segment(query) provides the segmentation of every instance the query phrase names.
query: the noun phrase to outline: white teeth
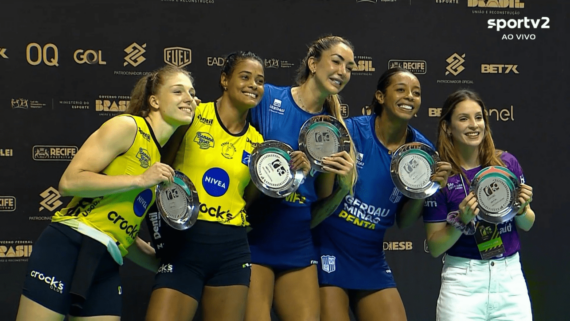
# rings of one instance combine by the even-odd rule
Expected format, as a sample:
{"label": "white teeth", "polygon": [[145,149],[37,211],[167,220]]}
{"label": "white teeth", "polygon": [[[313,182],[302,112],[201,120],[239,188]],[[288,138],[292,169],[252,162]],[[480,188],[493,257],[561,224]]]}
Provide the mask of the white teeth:
{"label": "white teeth", "polygon": [[243,93],[246,95],[255,99],[257,96],[257,95],[250,93]]}
{"label": "white teeth", "polygon": [[413,107],[408,105],[400,105],[400,108],[402,108],[406,110],[413,110]]}
{"label": "white teeth", "polygon": [[192,109],[191,108],[183,107],[184,108],[179,108],[182,110],[186,112],[191,113],[192,111]]}
{"label": "white teeth", "polygon": [[467,133],[466,135],[470,137],[475,137],[479,136],[479,133]]}
{"label": "white teeth", "polygon": [[340,86],[341,85],[341,81],[340,80],[332,79],[332,83],[333,82]]}

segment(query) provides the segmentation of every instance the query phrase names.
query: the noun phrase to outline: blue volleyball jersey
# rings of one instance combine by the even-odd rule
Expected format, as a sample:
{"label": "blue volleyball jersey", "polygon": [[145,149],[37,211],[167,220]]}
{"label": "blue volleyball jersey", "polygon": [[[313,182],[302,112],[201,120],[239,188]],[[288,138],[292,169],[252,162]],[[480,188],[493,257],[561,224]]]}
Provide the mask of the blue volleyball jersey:
{"label": "blue volleyball jersey", "polygon": [[[483,167],[480,166],[469,170],[464,170],[469,181],[462,180],[459,174],[454,175],[449,178],[446,186],[433,196],[432,202],[426,202],[424,209],[424,223],[431,223],[446,222],[448,213],[452,211],[458,210],[460,204],[469,192],[470,187],[468,184]],[[512,255],[520,250],[520,242],[514,217],[506,222],[497,225],[505,250],[506,251],[498,257],[507,257]],[[475,240],[475,236],[462,235],[452,247],[446,252],[451,255],[455,256],[473,259],[482,259]],[[517,159],[510,153],[505,152],[500,156],[507,168],[518,177],[521,183],[525,182],[523,171]],[[475,216],[475,223],[480,219]],[[463,182],[468,185],[464,186]]]}
{"label": "blue volleyball jersey", "polygon": [[[265,92],[261,101],[258,105],[250,111],[250,122],[261,133],[265,140],[277,140],[285,143],[291,146],[294,150],[298,150],[298,141],[300,129],[305,122],[310,118],[314,116],[325,114],[324,112],[317,114],[312,114],[300,108],[295,102],[291,93],[291,87],[279,87],[268,84],[264,84]],[[287,197],[282,200],[283,205],[297,207],[309,207],[317,198],[314,182],[318,173],[310,173],[303,184],[298,188],[297,192]]]}
{"label": "blue volleyball jersey", "polygon": [[[311,204],[317,200],[315,185],[317,173],[310,173],[296,192],[283,199],[272,199],[267,197],[255,203],[249,208],[248,212],[253,229],[248,235],[252,257],[252,263],[267,265],[277,270],[285,270],[307,266],[316,263],[316,257],[310,229],[311,213]],[[260,104],[251,110],[249,114],[251,124],[262,134],[265,140],[276,140],[289,144],[294,150],[298,150],[298,140],[301,127],[309,118],[325,113],[312,114],[301,109],[295,102],[291,93],[291,87],[281,87],[265,84],[265,92]]]}
{"label": "blue volleyball jersey", "polygon": [[[390,287],[383,273],[391,273],[384,259],[383,242],[385,231],[394,224],[397,209],[404,196],[394,185],[390,173],[391,153],[378,139],[375,133],[375,115],[354,117],[345,120],[349,132],[356,147],[358,179],[354,188],[354,195],[347,195],[332,215],[315,228],[313,233],[316,247],[320,257],[319,280],[321,284],[333,285],[349,289],[378,289]],[[434,148],[431,142],[415,129],[410,126],[407,142],[421,142]]]}

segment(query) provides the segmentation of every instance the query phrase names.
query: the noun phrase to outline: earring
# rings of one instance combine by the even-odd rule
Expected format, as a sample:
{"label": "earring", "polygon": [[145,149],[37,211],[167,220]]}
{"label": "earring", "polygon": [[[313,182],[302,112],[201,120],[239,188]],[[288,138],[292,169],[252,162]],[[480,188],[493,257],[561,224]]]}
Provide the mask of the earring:
{"label": "earring", "polygon": [[227,92],[227,87],[223,87],[225,92],[226,90]]}

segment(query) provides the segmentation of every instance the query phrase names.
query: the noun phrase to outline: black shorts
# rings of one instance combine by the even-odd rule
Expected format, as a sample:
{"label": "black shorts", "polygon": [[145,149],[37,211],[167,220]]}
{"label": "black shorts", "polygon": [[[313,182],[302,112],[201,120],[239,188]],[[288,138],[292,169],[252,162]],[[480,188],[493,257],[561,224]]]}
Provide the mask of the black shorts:
{"label": "black shorts", "polygon": [[93,280],[88,287],[85,300],[75,295],[70,292],[74,278],[76,264],[84,236],[71,228],[58,223],[51,223],[42,233],[34,245],[32,254],[29,260],[23,290],[23,295],[33,301],[60,314],[85,317],[89,316],[110,315],[120,316],[122,308],[122,291],[119,270],[119,266],[105,250],[94,272]]}
{"label": "black shorts", "polygon": [[176,235],[169,235],[169,241],[176,241],[175,246],[168,244],[169,250],[163,254],[153,289],[168,288],[176,290],[200,301],[204,286],[221,286],[242,285],[249,286],[251,273],[251,257],[245,227],[231,226],[218,223],[198,220],[193,227],[185,231],[168,231]]}

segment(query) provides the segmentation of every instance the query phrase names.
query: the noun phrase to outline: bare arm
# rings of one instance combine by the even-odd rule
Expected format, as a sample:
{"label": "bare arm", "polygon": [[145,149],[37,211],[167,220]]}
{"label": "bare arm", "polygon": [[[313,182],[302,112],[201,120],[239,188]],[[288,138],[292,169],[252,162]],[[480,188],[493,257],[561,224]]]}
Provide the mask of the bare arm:
{"label": "bare arm", "polygon": [[522,206],[515,218],[516,225],[520,228],[525,231],[529,231],[534,224],[535,220],[535,212],[531,209],[530,204],[532,201],[533,190],[531,186],[522,183],[519,197],[519,201],[521,202]]}
{"label": "bare arm", "polygon": [[314,228],[333,213],[348,193],[350,189],[348,186],[342,184],[338,184],[336,188],[333,190],[334,183],[336,176],[334,173],[323,173],[317,178],[316,182],[317,196],[319,200],[312,205],[311,212],[312,217],[311,224],[311,228]]}
{"label": "bare arm", "polygon": [[144,173],[136,176],[126,175],[108,176],[101,173],[116,157],[129,149],[135,137],[137,127],[135,121],[129,117],[115,117],[104,124],[88,138],[71,162],[64,173],[59,184],[59,189],[62,196],[96,197],[111,194],[123,192],[139,188],[146,188],[162,182],[171,180],[173,172],[171,168],[161,163],[156,163]]}
{"label": "bare arm", "polygon": [[150,245],[137,236],[135,242],[135,246],[129,247],[129,251],[126,257],[138,265],[156,274],[159,266],[159,260],[156,256],[156,252]]}

